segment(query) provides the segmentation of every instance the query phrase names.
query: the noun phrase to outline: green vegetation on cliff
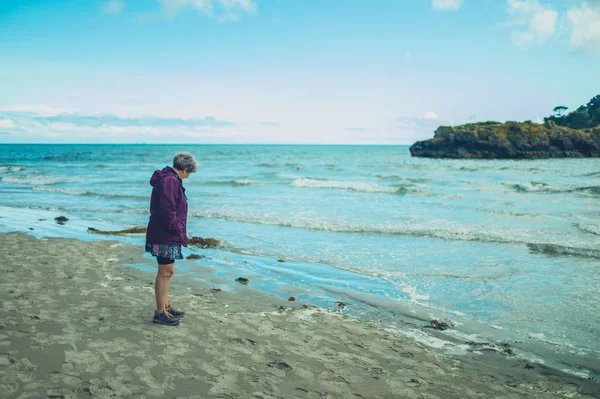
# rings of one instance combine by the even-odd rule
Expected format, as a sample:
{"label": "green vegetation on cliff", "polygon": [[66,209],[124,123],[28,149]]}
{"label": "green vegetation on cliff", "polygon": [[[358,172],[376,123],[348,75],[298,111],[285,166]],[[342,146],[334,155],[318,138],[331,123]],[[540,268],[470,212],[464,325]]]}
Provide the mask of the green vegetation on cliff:
{"label": "green vegetation on cliff", "polygon": [[[600,157],[600,95],[595,97],[586,105],[567,115],[562,114],[567,108],[563,106],[556,107],[554,116],[545,118],[545,124],[538,124],[527,121],[522,123],[516,122],[482,122],[453,127],[442,126],[437,129],[433,139],[418,142],[409,148],[412,156],[443,158],[552,158],[575,157]],[[573,128],[573,126],[585,126],[580,128]]]}
{"label": "green vegetation on cliff", "polygon": [[569,108],[562,106],[558,106],[554,108],[554,115],[543,119],[546,122],[551,121],[555,123],[556,125],[568,127],[574,129],[588,129],[600,125],[600,95],[597,95],[586,104],[581,106],[574,111],[566,115],[562,114]]}

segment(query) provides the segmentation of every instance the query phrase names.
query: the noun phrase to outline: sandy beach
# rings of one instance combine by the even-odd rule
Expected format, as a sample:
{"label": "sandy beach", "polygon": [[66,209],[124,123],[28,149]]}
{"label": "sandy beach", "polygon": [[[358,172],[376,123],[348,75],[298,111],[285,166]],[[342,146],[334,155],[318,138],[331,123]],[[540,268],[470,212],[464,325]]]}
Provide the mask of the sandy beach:
{"label": "sandy beach", "polygon": [[170,288],[172,303],[188,313],[177,328],[152,324],[154,274],[123,265],[143,261],[142,247],[107,241],[87,242],[56,238],[41,241],[21,233],[0,234],[0,244],[4,250],[0,293],[3,309],[0,327],[0,398],[102,398],[106,397],[157,398],[544,398],[599,398],[598,384],[553,372],[498,353],[450,357],[373,323],[358,321],[340,313],[277,299],[242,285],[234,292],[212,292],[210,284],[186,281],[177,271]]}

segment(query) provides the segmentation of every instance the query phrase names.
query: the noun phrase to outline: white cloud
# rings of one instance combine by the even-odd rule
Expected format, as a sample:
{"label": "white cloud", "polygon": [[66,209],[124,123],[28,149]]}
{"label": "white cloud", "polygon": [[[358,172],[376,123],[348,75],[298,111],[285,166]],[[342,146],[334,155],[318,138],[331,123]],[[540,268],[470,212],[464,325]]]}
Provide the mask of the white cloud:
{"label": "white cloud", "polygon": [[159,0],[166,14],[170,16],[175,16],[179,14],[181,10],[187,7],[194,8],[205,15],[214,17],[221,21],[238,20],[244,14],[254,14],[258,8],[254,0]]}
{"label": "white cloud", "polygon": [[423,116],[424,119],[431,120],[435,120],[439,118],[437,114],[436,113],[432,111],[427,111]]}
{"label": "white cloud", "polygon": [[555,34],[558,16],[558,12],[551,7],[540,4],[538,0],[507,0],[508,12],[514,17],[513,24],[525,27],[525,30],[513,31],[512,38],[516,45],[522,48],[527,48],[535,44],[541,44]]}
{"label": "white cloud", "polygon": [[0,128],[12,128],[14,127],[14,123],[12,120],[8,119],[0,119]]}
{"label": "white cloud", "polygon": [[213,132],[213,129],[208,127],[201,127],[187,128],[179,126],[167,127],[148,126],[144,125],[136,126],[117,126],[113,125],[91,126],[83,126],[71,123],[52,123],[47,126],[50,132],[71,133],[78,135],[84,133],[91,135],[105,135],[103,134],[120,135],[149,134],[155,137],[175,135],[190,134],[202,132]]}
{"label": "white cloud", "polygon": [[70,142],[89,141],[99,140],[103,142],[127,142],[144,140],[148,137],[155,141],[166,141],[184,138],[194,138],[200,140],[226,140],[239,136],[239,130],[236,123],[209,116],[201,118],[186,118],[151,116],[123,117],[112,114],[87,114],[76,112],[66,113],[46,106],[14,105],[0,108],[0,128],[8,130],[3,134],[11,134],[21,140],[49,139]]}
{"label": "white cloud", "polygon": [[570,40],[570,45],[572,49],[579,50],[600,50],[600,1],[585,1],[578,7],[573,7],[567,12],[567,16],[572,28]]}
{"label": "white cloud", "polygon": [[442,11],[455,10],[459,9],[462,6],[463,0],[432,0],[432,5],[433,9]]}
{"label": "white cloud", "polygon": [[215,128],[222,128],[233,127],[236,123],[217,119],[211,116],[207,116],[203,118],[191,118],[187,119],[150,116],[143,116],[127,118],[109,114],[94,114],[70,113],[65,113],[56,115],[31,118],[37,122],[46,125],[54,123],[64,123],[95,128],[108,126],[127,127],[151,126],[171,128],[171,127],[194,128],[208,127]]}
{"label": "white cloud", "polygon": [[125,5],[124,1],[120,0],[111,0],[106,2],[105,1],[103,8],[103,12],[109,14],[117,14],[121,12],[124,9]]}
{"label": "white cloud", "polygon": [[44,105],[35,105],[19,104],[7,106],[0,107],[0,111],[16,112],[20,113],[22,112],[31,113],[50,116],[56,115],[64,113],[71,113],[67,110],[54,108]]}

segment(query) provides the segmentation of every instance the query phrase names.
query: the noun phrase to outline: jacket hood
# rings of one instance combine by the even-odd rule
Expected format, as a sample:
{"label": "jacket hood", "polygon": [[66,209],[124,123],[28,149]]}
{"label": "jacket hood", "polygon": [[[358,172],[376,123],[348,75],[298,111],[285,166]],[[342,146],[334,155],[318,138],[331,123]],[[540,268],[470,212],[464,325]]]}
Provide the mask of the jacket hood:
{"label": "jacket hood", "polygon": [[179,178],[174,169],[168,166],[167,166],[161,170],[155,170],[150,180],[150,185],[154,187],[157,183],[161,182],[166,176],[171,175],[175,176],[175,177]]}

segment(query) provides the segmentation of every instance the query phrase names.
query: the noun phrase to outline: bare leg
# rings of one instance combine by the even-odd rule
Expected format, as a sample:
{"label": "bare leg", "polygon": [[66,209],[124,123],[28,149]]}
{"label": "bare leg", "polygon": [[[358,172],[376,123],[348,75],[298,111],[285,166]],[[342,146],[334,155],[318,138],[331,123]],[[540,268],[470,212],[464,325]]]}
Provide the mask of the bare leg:
{"label": "bare leg", "polygon": [[158,270],[155,282],[155,293],[157,308],[157,313],[161,313],[165,311],[169,303],[168,296],[168,292],[169,282],[174,272],[174,264],[172,263],[170,264],[160,265]]}

